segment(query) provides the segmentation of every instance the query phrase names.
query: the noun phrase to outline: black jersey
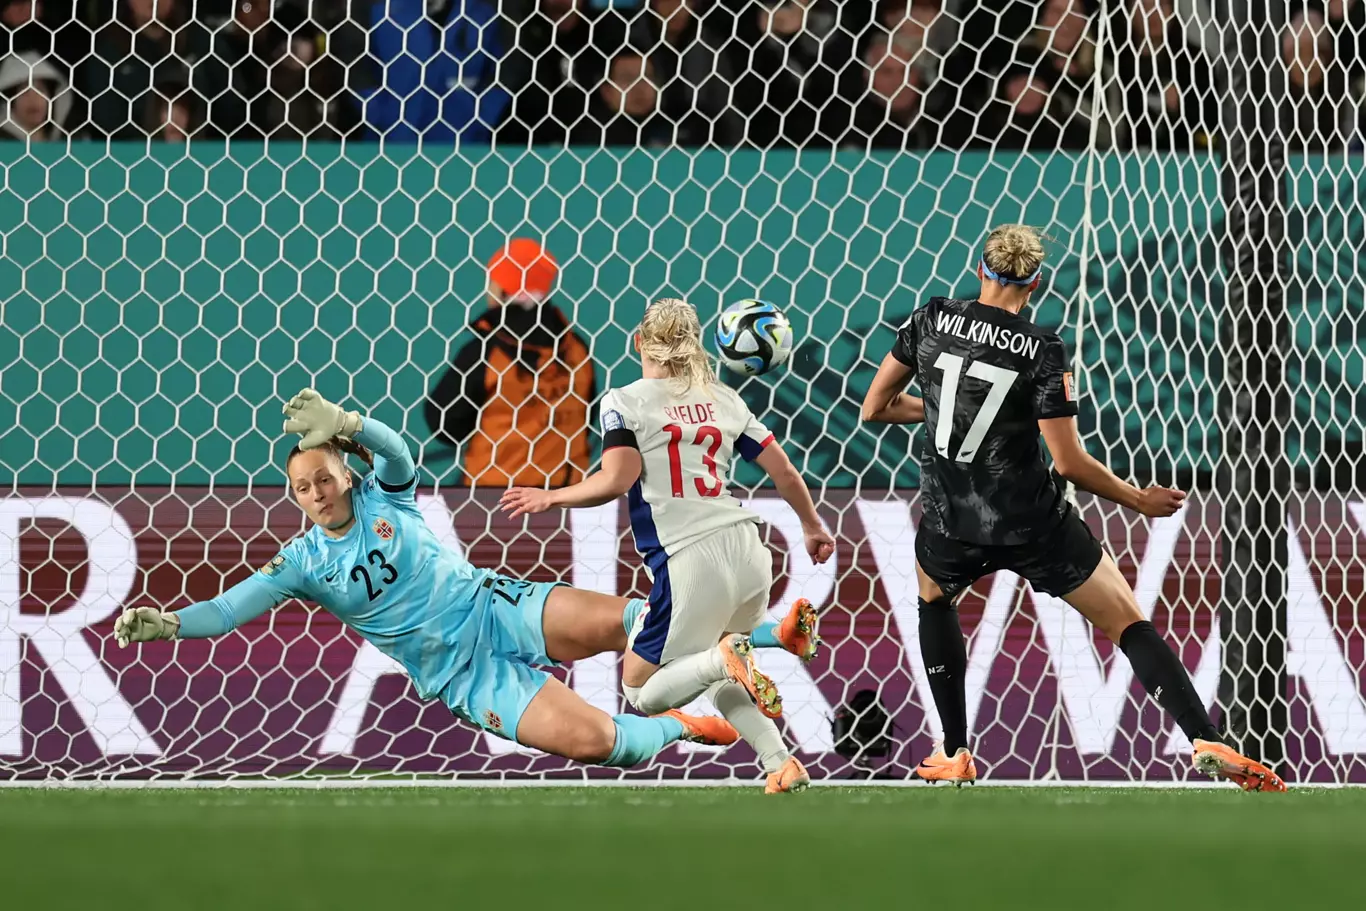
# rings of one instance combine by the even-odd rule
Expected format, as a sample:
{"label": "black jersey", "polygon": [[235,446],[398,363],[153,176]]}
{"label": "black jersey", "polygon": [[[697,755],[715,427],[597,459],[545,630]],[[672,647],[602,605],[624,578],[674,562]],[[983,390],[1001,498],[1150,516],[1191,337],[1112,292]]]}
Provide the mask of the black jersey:
{"label": "black jersey", "polygon": [[921,457],[923,523],[946,537],[979,544],[1021,544],[1056,528],[1069,509],[1064,492],[1045,463],[1037,420],[1078,414],[1062,340],[1018,315],[974,301],[936,297],[915,311],[899,333],[891,355],[914,371],[925,403],[925,438]]}

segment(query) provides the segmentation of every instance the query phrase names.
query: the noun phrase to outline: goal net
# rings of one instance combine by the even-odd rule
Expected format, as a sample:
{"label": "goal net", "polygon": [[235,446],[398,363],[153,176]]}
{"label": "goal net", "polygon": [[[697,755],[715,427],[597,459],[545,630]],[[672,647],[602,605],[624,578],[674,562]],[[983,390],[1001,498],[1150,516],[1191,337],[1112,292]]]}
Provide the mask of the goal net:
{"label": "goal net", "polygon": [[[104,3],[7,4],[0,198],[0,470],[12,480],[0,504],[0,779],[505,779],[751,780],[759,773],[749,750],[676,746],[629,773],[575,765],[479,732],[417,697],[399,669],[316,605],[291,602],[218,639],[115,648],[111,623],[125,606],[185,607],[247,577],[305,526],[283,483],[279,402],[307,384],[398,429],[419,457],[421,510],[439,539],[484,568],[621,595],[648,591],[622,503],[510,523],[493,508],[509,477],[568,478],[597,459],[596,398],[640,376],[629,336],[650,299],[683,296],[711,321],[726,303],[755,296],[781,305],[798,333],[792,362],[768,377],[727,377],[795,459],[840,545],[828,565],[807,560],[796,517],[747,465],[732,480],[764,525],[774,556],[773,616],[799,595],[821,608],[824,646],[813,664],[763,653],[785,697],[784,733],[817,779],[905,778],[939,732],[918,645],[913,561],[920,432],[859,423],[859,402],[900,323],[931,294],[975,294],[972,268],[988,227],[1006,221],[1044,226],[1051,252],[1032,318],[1059,333],[1074,356],[1085,445],[1124,477],[1193,490],[1179,515],[1154,522],[1078,493],[1077,502],[1234,743],[1274,761],[1291,781],[1366,782],[1362,278],[1361,1],[1290,7],[1254,0],[793,0],[772,4],[727,0],[379,0],[352,4]],[[1186,781],[1188,744],[1134,679],[1126,659],[1063,605],[1003,571],[976,584],[960,608],[969,641],[968,713],[985,776],[998,781]],[[531,238],[556,258],[554,355],[535,332],[512,336],[488,303],[486,261],[511,238]],[[621,711],[618,655],[556,671],[594,706]]]}

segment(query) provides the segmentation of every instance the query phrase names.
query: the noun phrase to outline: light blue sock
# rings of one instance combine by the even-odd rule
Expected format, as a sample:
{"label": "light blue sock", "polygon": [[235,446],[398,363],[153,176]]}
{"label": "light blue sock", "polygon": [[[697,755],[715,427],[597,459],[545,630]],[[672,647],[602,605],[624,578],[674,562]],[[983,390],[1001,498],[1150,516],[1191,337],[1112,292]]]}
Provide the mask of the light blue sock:
{"label": "light blue sock", "polygon": [[639,615],[645,611],[647,604],[645,600],[641,599],[630,599],[623,609],[622,622],[627,635],[629,636]]}
{"label": "light blue sock", "polygon": [[624,714],[613,716],[616,733],[616,740],[611,753],[601,765],[619,767],[631,767],[652,757],[670,744],[682,739],[684,732],[683,724],[671,717],[645,717]]}
{"label": "light blue sock", "polygon": [[778,622],[766,621],[758,626],[750,635],[752,645],[756,648],[783,648],[777,637]]}

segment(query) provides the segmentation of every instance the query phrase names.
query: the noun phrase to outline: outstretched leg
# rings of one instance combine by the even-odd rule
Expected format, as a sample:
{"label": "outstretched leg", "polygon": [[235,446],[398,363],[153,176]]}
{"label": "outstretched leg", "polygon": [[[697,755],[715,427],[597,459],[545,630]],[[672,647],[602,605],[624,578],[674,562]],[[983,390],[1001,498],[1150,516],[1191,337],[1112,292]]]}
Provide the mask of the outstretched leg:
{"label": "outstretched leg", "polygon": [[1130,588],[1110,556],[1105,554],[1090,577],[1076,589],[1063,596],[1064,600],[1121,648],[1146,691],[1171,715],[1195,748],[1193,762],[1198,770],[1215,776],[1228,778],[1248,790],[1285,790],[1284,782],[1274,772],[1221,744],[1219,736],[1180,659],[1151,623],[1142,616]]}
{"label": "outstretched leg", "polygon": [[657,718],[628,715],[610,716],[589,704],[558,680],[550,678],[523,711],[516,729],[516,740],[521,744],[581,762],[619,767],[629,767],[648,760],[670,744],[682,740],[718,745],[734,743],[740,736],[728,722],[718,718],[697,718],[674,712]]}
{"label": "outstretched leg", "polygon": [[1105,553],[1090,578],[1062,598],[1123,650],[1143,686],[1175,720],[1189,739],[1218,740],[1218,734],[1181,661],[1149,621],[1144,618],[1136,603],[1132,591],[1110,556]]}
{"label": "outstretched leg", "polygon": [[636,617],[644,607],[644,601],[631,599],[560,585],[551,590],[544,604],[541,621],[547,656],[558,662],[566,662],[593,656],[601,653],[626,651],[627,635]]}

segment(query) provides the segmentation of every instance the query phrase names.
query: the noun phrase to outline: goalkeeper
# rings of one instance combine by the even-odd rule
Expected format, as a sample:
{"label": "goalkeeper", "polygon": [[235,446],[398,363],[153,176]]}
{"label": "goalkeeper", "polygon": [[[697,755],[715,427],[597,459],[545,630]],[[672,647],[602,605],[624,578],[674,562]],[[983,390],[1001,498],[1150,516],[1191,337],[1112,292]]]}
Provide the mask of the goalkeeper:
{"label": "goalkeeper", "polygon": [[[405,667],[422,699],[440,698],[455,715],[504,738],[576,761],[621,767],[640,764],[679,739],[726,746],[739,736],[724,719],[691,717],[672,709],[656,717],[605,714],[539,667],[625,649],[626,636],[645,604],[555,584],[522,581],[477,568],[440,544],[415,506],[415,466],[408,449],[395,432],[377,420],[345,411],[306,388],[285,405],[285,431],[303,435],[300,444],[289,453],[286,469],[293,494],[313,525],[257,572],[215,598],[172,613],[142,606],[124,611],[114,626],[118,643],[223,635],[292,597],[317,602]],[[357,483],[344,463],[347,451],[369,459],[373,450],[373,471]]]}

